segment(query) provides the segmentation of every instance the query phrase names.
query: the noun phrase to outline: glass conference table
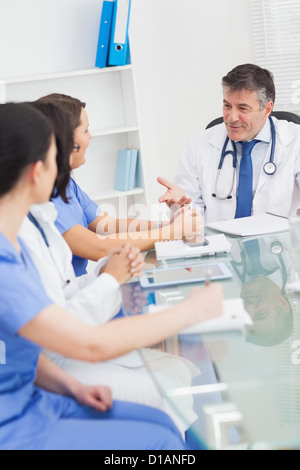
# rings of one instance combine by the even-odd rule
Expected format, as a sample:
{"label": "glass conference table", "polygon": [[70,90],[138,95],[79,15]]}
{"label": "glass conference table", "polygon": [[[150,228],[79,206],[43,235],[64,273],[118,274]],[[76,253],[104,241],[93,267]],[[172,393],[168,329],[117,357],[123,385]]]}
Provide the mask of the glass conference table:
{"label": "glass conference table", "polygon": [[[300,449],[300,295],[287,289],[287,285],[297,279],[297,260],[293,252],[289,232],[259,237],[249,248],[248,239],[230,238],[232,249],[230,254],[210,257],[157,262],[154,250],[146,254],[146,268],[155,270],[163,266],[186,266],[217,261],[224,262],[231,270],[233,277],[223,281],[225,299],[243,298],[245,309],[251,316],[253,324],[238,330],[193,334],[179,334],[165,340],[163,344],[153,346],[153,351],[162,351],[156,359],[146,348],[140,352],[156,386],[162,395],[173,416],[189,428],[198,443],[209,449]],[[197,284],[187,284],[149,290],[142,289],[136,281],[123,287],[124,312],[129,315],[148,312],[155,306],[167,307],[186,298]]]}

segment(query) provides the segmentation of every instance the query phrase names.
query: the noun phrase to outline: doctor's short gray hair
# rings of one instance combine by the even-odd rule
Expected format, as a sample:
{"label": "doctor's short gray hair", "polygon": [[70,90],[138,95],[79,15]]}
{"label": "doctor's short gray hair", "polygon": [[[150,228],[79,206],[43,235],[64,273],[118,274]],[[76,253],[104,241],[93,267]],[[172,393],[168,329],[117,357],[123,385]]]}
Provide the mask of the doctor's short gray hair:
{"label": "doctor's short gray hair", "polygon": [[222,82],[223,88],[229,88],[232,92],[239,91],[244,89],[249,91],[256,92],[261,106],[262,111],[270,100],[275,104],[276,93],[273,73],[254,64],[244,64],[246,65],[241,65],[235,68],[224,77],[223,76]]}

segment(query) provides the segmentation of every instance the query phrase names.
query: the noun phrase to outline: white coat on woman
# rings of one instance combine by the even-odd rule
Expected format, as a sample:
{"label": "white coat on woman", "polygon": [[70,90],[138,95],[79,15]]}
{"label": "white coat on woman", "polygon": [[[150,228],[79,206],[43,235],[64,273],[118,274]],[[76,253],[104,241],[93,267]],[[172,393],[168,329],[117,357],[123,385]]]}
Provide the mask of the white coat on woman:
{"label": "white coat on woman", "polygon": [[[105,273],[98,275],[102,266],[106,265],[106,258],[99,261],[92,273],[76,278],[72,263],[72,252],[55,225],[57,213],[53,203],[49,202],[44,204],[33,206],[30,211],[43,230],[49,243],[50,247],[48,248],[40,232],[27,216],[23,223],[19,235],[25,243],[42,280],[46,292],[55,304],[65,308],[73,315],[91,326],[96,326],[111,320],[119,311],[122,304],[122,297],[119,283],[110,275]],[[113,399],[143,404],[157,408],[169,413],[182,433],[194,422],[197,417],[193,410],[193,399],[188,397],[181,400],[178,406],[182,407],[186,419],[183,422],[162,397],[152,379],[138,351],[136,351],[111,361],[93,364],[63,357],[48,351],[44,352],[54,363],[81,382],[87,385],[96,385],[100,383],[111,387]],[[150,349],[143,349],[143,355],[155,369],[165,383],[174,388],[189,386],[193,377],[199,375],[199,370],[191,363],[175,356]]]}

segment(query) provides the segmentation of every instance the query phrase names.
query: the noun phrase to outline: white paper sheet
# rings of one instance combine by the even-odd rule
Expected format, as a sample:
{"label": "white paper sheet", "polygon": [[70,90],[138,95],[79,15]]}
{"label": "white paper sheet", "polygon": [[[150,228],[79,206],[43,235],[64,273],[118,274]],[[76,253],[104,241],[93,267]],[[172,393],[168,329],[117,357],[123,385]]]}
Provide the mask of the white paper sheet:
{"label": "white paper sheet", "polygon": [[289,220],[286,218],[265,213],[266,214],[262,214],[250,217],[206,224],[208,228],[232,235],[243,237],[262,235],[270,233],[275,233],[287,231],[289,230]]}
{"label": "white paper sheet", "polygon": [[[228,299],[224,300],[224,309],[223,313],[219,318],[194,325],[180,332],[180,335],[195,334],[209,333],[225,331],[233,331],[237,330],[242,331],[247,326],[253,325],[251,317],[245,310],[243,301],[240,297],[235,299]],[[169,306],[157,306],[151,305],[149,309],[149,313],[155,313],[170,308]]]}
{"label": "white paper sheet", "polygon": [[219,254],[222,253],[230,253],[231,249],[231,244],[225,236],[224,233],[220,235],[216,235],[205,237],[209,243],[207,246],[199,247],[190,247],[183,242],[182,240],[165,242],[158,242],[155,244],[156,254],[158,260],[168,259],[187,258],[206,256]]}

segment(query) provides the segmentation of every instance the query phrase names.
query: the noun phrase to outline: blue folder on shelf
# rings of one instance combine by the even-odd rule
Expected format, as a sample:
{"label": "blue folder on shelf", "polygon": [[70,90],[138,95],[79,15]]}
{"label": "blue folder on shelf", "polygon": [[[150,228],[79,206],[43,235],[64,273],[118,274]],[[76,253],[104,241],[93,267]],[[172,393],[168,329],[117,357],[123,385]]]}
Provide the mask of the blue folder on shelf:
{"label": "blue folder on shelf", "polygon": [[99,34],[98,45],[96,60],[95,66],[101,68],[107,67],[108,61],[110,41],[112,27],[115,2],[113,1],[104,1],[103,3]]}
{"label": "blue folder on shelf", "polygon": [[129,25],[131,4],[131,0],[115,0],[115,6],[114,10],[110,44],[108,65],[117,66],[124,66],[128,63],[129,41],[128,33]]}
{"label": "blue folder on shelf", "polygon": [[131,150],[125,149],[123,150],[119,150],[118,155],[117,168],[116,172],[115,185],[115,189],[121,191],[127,191],[128,189],[129,180],[131,163]]}
{"label": "blue folder on shelf", "polygon": [[134,189],[135,188],[136,174],[137,164],[138,154],[138,150],[136,149],[131,149],[131,155],[130,170],[129,175],[128,190],[130,191]]}

